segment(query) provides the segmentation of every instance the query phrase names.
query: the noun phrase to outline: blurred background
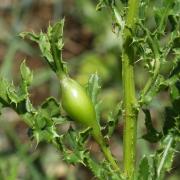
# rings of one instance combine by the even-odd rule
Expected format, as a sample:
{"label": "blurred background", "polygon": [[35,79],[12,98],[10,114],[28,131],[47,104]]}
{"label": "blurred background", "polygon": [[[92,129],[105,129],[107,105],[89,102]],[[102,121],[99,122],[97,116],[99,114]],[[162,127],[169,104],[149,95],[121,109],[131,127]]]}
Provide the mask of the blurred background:
{"label": "blurred background", "polygon": [[[52,96],[58,98],[59,84],[54,74],[50,70],[45,62],[41,57],[39,50],[35,44],[21,39],[18,34],[23,31],[35,31],[33,32],[45,31],[49,23],[52,23],[64,17],[65,19],[64,39],[65,43],[63,54],[64,60],[68,62],[68,68],[71,75],[79,82],[83,85],[86,85],[90,74],[97,72],[101,78],[101,83],[102,89],[99,97],[102,102],[101,111],[102,109],[102,124],[106,122],[108,114],[112,109],[122,98],[121,75],[121,62],[120,53],[121,39],[116,36],[112,31],[112,20],[110,14],[106,11],[96,12],[95,8],[97,3],[97,0],[4,0],[0,0],[0,74],[5,77],[10,81],[14,80],[14,84],[18,84],[20,78],[19,67],[22,61],[26,59],[27,65],[33,70],[34,78],[30,91],[32,103],[37,106],[43,102],[47,97]],[[14,111],[7,108],[2,111],[0,118],[0,179],[4,180],[39,180],[43,179],[62,180],[77,180],[92,179],[93,177],[90,171],[81,166],[69,166],[64,163],[60,154],[51,146],[45,143],[41,143],[37,148],[30,140],[27,134],[28,128]],[[170,101],[166,92],[162,92],[153,101],[150,105],[153,121],[156,128],[160,130],[164,116],[162,107],[170,105]],[[140,138],[145,131],[143,113],[140,113],[139,119],[138,142],[138,159],[144,154],[152,153],[157,144],[150,144]],[[122,122],[120,118],[120,122],[111,141],[111,148],[113,153],[117,158],[120,163],[122,160],[122,133],[123,129]],[[142,65],[137,63],[135,75],[136,81],[137,93],[143,86],[147,79],[147,74]],[[179,162],[180,158],[177,153],[174,163],[172,171],[166,175],[166,179],[171,180],[180,180]],[[92,153],[97,158],[102,158],[99,148],[93,141],[89,141]],[[162,73],[166,73],[170,67],[165,65]],[[153,26],[153,22],[150,18],[148,24]],[[152,12],[149,10],[149,17]]]}

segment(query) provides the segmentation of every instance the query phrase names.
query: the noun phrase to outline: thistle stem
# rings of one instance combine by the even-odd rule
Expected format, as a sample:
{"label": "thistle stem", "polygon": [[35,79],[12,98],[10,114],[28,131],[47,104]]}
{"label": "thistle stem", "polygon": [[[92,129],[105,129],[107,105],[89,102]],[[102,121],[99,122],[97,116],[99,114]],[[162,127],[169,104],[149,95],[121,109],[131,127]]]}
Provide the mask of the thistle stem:
{"label": "thistle stem", "polygon": [[132,33],[130,32],[134,31],[134,25],[135,25],[138,14],[139,0],[129,0],[128,5],[128,10],[126,18],[126,25],[123,32],[123,40],[124,40],[122,52],[122,68],[123,90],[123,107],[124,111],[123,116],[124,122],[123,143],[123,155],[124,161],[123,159],[124,169],[124,174],[127,178],[128,179],[133,179],[135,167],[136,151],[136,141],[137,121],[137,117],[138,111],[137,106],[137,102],[135,94],[134,72],[134,50],[132,46],[131,47],[132,41]]}

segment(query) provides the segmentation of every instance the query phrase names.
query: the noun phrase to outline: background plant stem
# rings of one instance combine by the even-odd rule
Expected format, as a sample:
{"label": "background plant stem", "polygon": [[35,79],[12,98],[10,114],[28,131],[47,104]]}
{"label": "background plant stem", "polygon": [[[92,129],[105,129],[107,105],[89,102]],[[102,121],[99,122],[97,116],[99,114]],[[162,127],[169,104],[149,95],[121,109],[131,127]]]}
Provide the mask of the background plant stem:
{"label": "background plant stem", "polygon": [[133,179],[134,170],[135,170],[136,148],[136,142],[137,120],[137,102],[135,94],[134,72],[134,50],[132,46],[131,47],[132,41],[132,34],[137,17],[138,13],[139,0],[129,0],[128,5],[128,10],[126,20],[126,25],[124,29],[123,35],[123,39],[124,43],[123,42],[122,59],[122,67],[123,89],[123,105],[124,111],[123,115],[124,123],[123,146],[124,160],[123,159],[124,169],[124,174],[127,178],[128,179]]}

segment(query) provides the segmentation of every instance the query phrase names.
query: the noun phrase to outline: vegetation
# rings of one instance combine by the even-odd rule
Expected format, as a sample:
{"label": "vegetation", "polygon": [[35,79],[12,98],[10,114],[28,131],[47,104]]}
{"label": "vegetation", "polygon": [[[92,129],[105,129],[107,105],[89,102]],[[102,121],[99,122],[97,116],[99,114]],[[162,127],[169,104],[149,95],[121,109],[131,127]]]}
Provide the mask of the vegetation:
{"label": "vegetation", "polygon": [[[97,73],[91,74],[85,87],[82,87],[75,79],[70,77],[67,65],[63,59],[63,52],[64,44],[63,37],[64,19],[48,27],[46,32],[35,33],[33,32],[24,32],[20,33],[20,37],[28,39],[38,44],[41,54],[51,69],[57,76],[56,82],[60,91],[60,100],[54,97],[49,97],[40,105],[36,107],[31,100],[29,90],[33,81],[33,73],[26,65],[25,59],[20,66],[21,82],[16,86],[5,78],[7,77],[0,76],[1,81],[0,88],[0,109],[7,108],[12,108],[28,126],[29,130],[29,138],[36,143],[36,147],[41,142],[46,142],[54,146],[63,155],[63,160],[72,165],[80,164],[88,168],[97,179],[117,179],[144,180],[155,179],[160,180],[165,178],[166,172],[170,171],[173,165],[173,161],[179,146],[180,136],[180,47],[180,15],[179,11],[180,5],[180,1],[160,0],[162,1],[152,3],[147,0],[140,1],[138,0],[121,1],[109,0],[100,0],[96,7],[97,13],[109,12],[106,14],[112,18],[112,29],[116,36],[120,51],[114,50],[115,55],[118,51],[118,63],[123,66],[117,70],[122,72],[122,99],[111,107],[110,113],[106,116],[106,120],[102,121],[102,104],[99,97],[101,93],[100,77]],[[168,106],[161,105],[164,114],[163,119],[160,123],[161,128],[158,131],[154,126],[151,114],[151,107],[154,99],[162,92],[166,92],[170,102]],[[137,158],[137,140],[139,116],[144,112],[144,117],[146,133],[140,136],[150,143],[157,145],[154,151]],[[123,119],[123,162],[118,162],[118,158],[114,157],[110,149],[110,141],[118,126],[120,117]],[[91,150],[87,145],[91,136],[99,146],[105,158],[99,161],[91,155]],[[136,70],[139,66],[147,71],[148,75],[143,88],[136,88]],[[66,123],[69,128],[63,133],[58,129]],[[150,19],[155,21],[149,26]],[[163,73],[163,68],[167,68],[166,73]],[[0,177],[4,177],[0,170]],[[153,5],[153,10],[150,11],[151,5]],[[121,83],[118,77],[119,86]],[[113,75],[113,70],[109,76]],[[102,21],[97,20],[99,24]]]}

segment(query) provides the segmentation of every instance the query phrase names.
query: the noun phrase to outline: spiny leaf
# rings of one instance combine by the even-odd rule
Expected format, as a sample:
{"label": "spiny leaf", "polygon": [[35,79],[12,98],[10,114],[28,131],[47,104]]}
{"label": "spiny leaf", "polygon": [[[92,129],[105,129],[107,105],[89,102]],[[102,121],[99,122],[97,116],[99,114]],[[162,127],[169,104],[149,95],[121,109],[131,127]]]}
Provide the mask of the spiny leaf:
{"label": "spiny leaf", "polygon": [[155,11],[155,18],[157,26],[158,26],[157,29],[160,33],[163,33],[167,24],[167,22],[166,22],[168,18],[168,16],[169,16],[174,4],[173,1],[165,0],[163,0],[163,7],[159,8],[158,7]]}
{"label": "spiny leaf", "polygon": [[164,135],[166,135],[172,130],[173,130],[174,127],[175,129],[175,120],[174,116],[175,118],[175,113],[172,107],[166,107],[165,110],[165,121],[163,127],[163,131]]}
{"label": "spiny leaf", "polygon": [[97,119],[99,120],[100,119],[99,115],[100,117],[99,113],[100,114],[99,106],[101,102],[100,100],[99,102],[97,97],[101,87],[100,88],[99,82],[100,80],[98,74],[97,76],[97,72],[96,74],[92,74],[89,79],[88,84],[88,93],[95,107]]}
{"label": "spiny leaf", "polygon": [[[90,169],[94,175],[96,177],[99,179],[112,180],[120,179],[124,179],[119,176],[119,174],[115,172],[112,170],[110,165],[106,162],[97,163],[97,162],[90,157],[90,153],[89,152],[84,145],[84,134],[86,138],[88,134],[89,134],[91,129],[89,128],[88,128],[83,131],[78,132],[70,128],[68,132],[56,138],[56,144],[62,152],[64,160],[68,163],[72,164],[76,164],[78,163],[82,164]],[[67,143],[64,142],[66,142],[70,143],[66,146],[65,144]]]}
{"label": "spiny leaf", "polygon": [[176,141],[179,142],[180,142],[180,115],[179,113],[177,117],[175,117],[175,126],[176,124],[175,129]]}
{"label": "spiny leaf", "polygon": [[114,25],[118,27],[118,35],[120,30],[121,32],[122,33],[125,26],[125,23],[122,16],[116,7],[113,7],[112,9],[114,20],[114,22],[115,20]]}
{"label": "spiny leaf", "polygon": [[12,84],[11,84],[6,91],[7,91],[8,98],[9,98],[11,103],[14,103],[17,107],[17,104],[21,102],[27,98],[27,94],[23,92],[21,94],[21,91],[17,91],[14,85]]}
{"label": "spiny leaf", "polygon": [[99,2],[96,7],[97,12],[99,10],[100,10],[105,7],[111,7],[115,6],[115,0],[99,0]]}
{"label": "spiny leaf", "polygon": [[56,68],[57,71],[61,69],[62,71],[63,69],[63,72],[67,73],[67,68],[65,63],[62,59],[62,50],[64,45],[63,40],[63,33],[64,23],[64,19],[62,19],[62,20],[58,22],[49,29],[48,27],[48,36],[50,40],[51,51],[54,61]]}
{"label": "spiny leaf", "polygon": [[67,68],[65,64],[62,59],[62,49],[64,45],[63,42],[63,38],[62,40],[63,35],[64,19],[51,26],[49,24],[48,30],[47,28],[47,33],[40,32],[39,34],[35,34],[34,32],[24,32],[19,35],[23,38],[25,38],[25,37],[37,43],[38,44],[41,51],[42,56],[45,57],[46,60],[49,65],[52,69],[52,70],[56,72],[62,70],[66,73],[67,73]]}
{"label": "spiny leaf", "polygon": [[50,126],[48,127],[47,127],[43,129],[42,130],[38,129],[33,130],[33,138],[35,138],[36,142],[36,146],[40,143],[38,142],[45,141],[50,143],[54,141],[53,140],[57,137],[58,137],[58,135],[54,126]]}
{"label": "spiny leaf", "polygon": [[62,116],[60,110],[60,105],[54,97],[50,97],[48,98],[43,102],[39,108],[39,110],[40,114],[41,114],[48,119],[52,119],[51,120],[54,124],[54,125],[67,123],[69,121],[68,117]]}
{"label": "spiny leaf", "polygon": [[155,143],[159,141],[161,139],[162,135],[161,133],[156,130],[155,129],[153,126],[152,122],[151,117],[150,111],[147,109],[143,109],[143,111],[145,114],[145,123],[147,131],[148,132],[144,135],[142,137],[146,140],[150,142]]}
{"label": "spiny leaf", "polygon": [[32,82],[33,78],[33,74],[30,69],[26,66],[25,59],[21,64],[20,69],[21,72],[21,76],[23,83],[27,84],[28,87]]}
{"label": "spiny leaf", "polygon": [[160,85],[163,84],[164,80],[163,76],[159,75],[158,75],[156,79],[155,80],[155,81],[150,88],[147,93],[148,94],[143,95],[141,98],[141,103],[144,104],[148,104],[152,101],[153,97],[155,97],[160,90],[163,89],[163,86]]}
{"label": "spiny leaf", "polygon": [[51,36],[51,42],[52,40],[54,44],[55,43],[57,47],[57,49],[61,51],[64,45],[62,38],[63,38],[63,33],[64,23],[64,19],[62,19],[62,20],[58,22],[50,29],[48,27],[48,34],[50,38]]}
{"label": "spiny leaf", "polygon": [[38,40],[39,47],[43,56],[48,60],[49,64],[51,64],[52,66],[53,62],[53,58],[51,52],[51,46],[49,38],[47,35],[47,34],[41,32],[39,35],[39,42]]}
{"label": "spiny leaf", "polygon": [[46,115],[45,116],[50,118],[57,117],[60,115],[60,108],[59,104],[55,98],[51,97],[48,98],[42,103],[41,108],[42,112]]}
{"label": "spiny leaf", "polygon": [[35,32],[30,33],[32,32],[23,32],[19,35],[23,38],[27,38],[37,43],[38,44],[41,51],[43,57],[45,57],[47,62],[54,71],[55,69],[53,61],[53,58],[51,52],[51,48],[50,43],[48,37],[45,33],[41,32],[38,34],[33,33]]}
{"label": "spiny leaf", "polygon": [[145,155],[140,162],[139,167],[138,173],[137,180],[147,180],[151,179],[151,175],[149,162],[147,157]]}
{"label": "spiny leaf", "polygon": [[122,111],[122,103],[118,103],[114,109],[112,109],[114,110],[110,112],[108,116],[108,121],[106,129],[108,129],[108,132],[107,135],[109,139],[112,135],[118,123],[119,117],[121,115]]}
{"label": "spiny leaf", "polygon": [[27,37],[31,40],[38,43],[39,40],[39,36],[33,32],[32,33],[30,32],[21,32],[19,35],[20,37],[24,39],[26,37]]}
{"label": "spiny leaf", "polygon": [[[28,87],[29,87],[32,81],[33,77],[33,75],[29,68],[26,65],[24,60],[21,64],[20,68],[21,74],[21,82],[19,87],[17,88],[15,87],[13,83],[9,83],[5,80],[3,80],[2,87],[3,93],[1,95],[3,99],[3,97],[5,98],[4,100],[8,102],[13,104],[12,107],[15,103],[15,108],[20,112],[20,108],[18,109],[18,104],[22,109],[23,107],[21,106],[27,106],[27,108],[30,108],[30,102],[28,97],[29,95],[28,91]],[[6,87],[3,86],[6,85]]]}
{"label": "spiny leaf", "polygon": [[88,128],[90,127],[87,128],[79,133],[80,139],[82,143],[86,143],[85,142],[89,136],[92,129],[93,128]]}
{"label": "spiny leaf", "polygon": [[156,166],[157,172],[157,179],[163,179],[165,172],[170,170],[170,169],[172,165],[173,160],[175,151],[174,150],[175,145],[174,140],[174,136],[173,138],[172,134],[167,135],[164,139],[163,137],[163,140],[161,144],[161,146],[155,157]]}
{"label": "spiny leaf", "polygon": [[145,20],[146,16],[146,13],[148,9],[149,4],[149,0],[144,0],[140,2],[139,11],[139,18],[143,20]]}
{"label": "spiny leaf", "polygon": [[91,98],[93,103],[95,104],[93,105],[97,104],[97,96],[101,87],[100,88],[99,82],[100,80],[98,74],[97,76],[97,72],[96,74],[92,74],[89,79],[88,84],[88,92]]}
{"label": "spiny leaf", "polygon": [[[58,140],[57,143],[59,144],[60,148],[63,153],[63,157],[66,162],[71,164],[75,164],[80,163],[86,166],[85,161],[88,157],[88,153],[89,154],[84,145],[85,145],[84,140],[85,140],[83,136],[81,135],[86,132],[78,132],[70,128],[67,133],[63,134],[60,138],[61,138],[61,141]],[[69,145],[67,147],[64,145],[66,141]]]}
{"label": "spiny leaf", "polygon": [[8,97],[7,90],[11,85],[8,81],[1,77],[0,78],[0,83],[1,81],[0,86],[0,101],[3,106],[7,106],[10,102],[9,98]]}

